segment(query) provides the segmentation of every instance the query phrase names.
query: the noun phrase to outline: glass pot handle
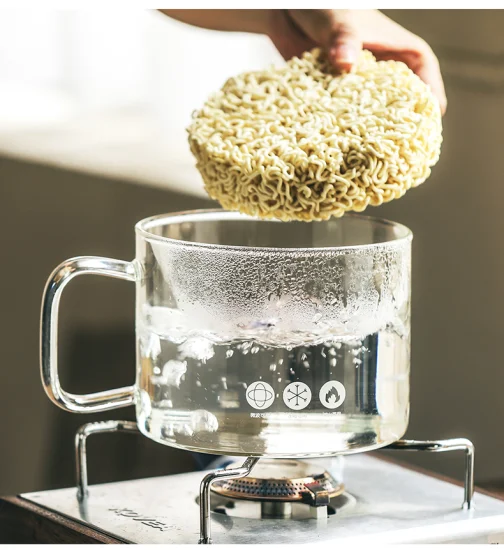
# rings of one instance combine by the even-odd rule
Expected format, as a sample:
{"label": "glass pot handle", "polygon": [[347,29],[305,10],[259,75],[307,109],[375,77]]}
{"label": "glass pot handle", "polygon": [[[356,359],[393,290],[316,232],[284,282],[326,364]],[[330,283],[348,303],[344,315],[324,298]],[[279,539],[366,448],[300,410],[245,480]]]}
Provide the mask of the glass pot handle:
{"label": "glass pot handle", "polygon": [[61,408],[71,412],[84,413],[105,411],[134,404],[134,386],[131,386],[84,395],[77,395],[69,393],[62,389],[59,382],[58,365],[58,313],[61,294],[66,285],[76,276],[90,274],[106,276],[135,282],[136,278],[134,265],[130,262],[106,258],[90,256],[83,256],[67,260],[58,266],[53,272],[49,278],[45,288],[42,303],[41,322],[40,359],[42,382],[46,393],[51,400]]}

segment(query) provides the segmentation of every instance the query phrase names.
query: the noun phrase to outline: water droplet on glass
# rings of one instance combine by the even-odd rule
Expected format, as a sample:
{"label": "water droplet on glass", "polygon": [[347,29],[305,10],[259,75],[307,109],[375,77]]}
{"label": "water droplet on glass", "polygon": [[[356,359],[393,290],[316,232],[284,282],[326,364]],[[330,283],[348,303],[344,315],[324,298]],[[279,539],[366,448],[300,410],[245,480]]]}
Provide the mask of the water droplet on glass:
{"label": "water droplet on glass", "polygon": [[323,315],[322,313],[318,313],[313,317],[312,321],[315,325],[316,324],[322,319]]}

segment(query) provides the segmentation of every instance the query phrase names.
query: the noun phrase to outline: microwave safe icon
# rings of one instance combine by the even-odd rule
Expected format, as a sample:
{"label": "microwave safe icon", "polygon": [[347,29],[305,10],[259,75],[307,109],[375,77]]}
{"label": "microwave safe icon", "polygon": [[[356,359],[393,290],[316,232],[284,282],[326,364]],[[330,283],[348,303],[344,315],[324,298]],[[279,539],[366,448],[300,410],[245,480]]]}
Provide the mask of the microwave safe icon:
{"label": "microwave safe icon", "polygon": [[249,405],[256,409],[263,410],[268,408],[273,402],[275,398],[275,394],[271,385],[262,381],[256,381],[248,386],[246,393],[246,398]]}

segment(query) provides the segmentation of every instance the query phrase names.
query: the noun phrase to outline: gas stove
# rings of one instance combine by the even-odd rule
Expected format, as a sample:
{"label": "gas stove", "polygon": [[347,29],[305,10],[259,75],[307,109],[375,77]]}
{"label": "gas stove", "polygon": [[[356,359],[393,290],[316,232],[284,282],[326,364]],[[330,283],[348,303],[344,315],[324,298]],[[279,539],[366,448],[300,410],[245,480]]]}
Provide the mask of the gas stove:
{"label": "gas stove", "polygon": [[115,421],[86,424],[76,436],[77,488],[22,494],[21,499],[123,542],[151,544],[156,543],[304,543],[315,544],[339,541],[346,543],[366,542],[399,543],[504,543],[504,502],[473,489],[474,448],[467,439],[422,442],[402,440],[390,446],[387,450],[464,451],[466,466],[464,487],[365,453],[335,458],[308,460],[271,459],[252,457],[229,464],[216,470],[88,486],[86,459],[86,440],[91,434],[116,431],[139,433],[135,423]]}

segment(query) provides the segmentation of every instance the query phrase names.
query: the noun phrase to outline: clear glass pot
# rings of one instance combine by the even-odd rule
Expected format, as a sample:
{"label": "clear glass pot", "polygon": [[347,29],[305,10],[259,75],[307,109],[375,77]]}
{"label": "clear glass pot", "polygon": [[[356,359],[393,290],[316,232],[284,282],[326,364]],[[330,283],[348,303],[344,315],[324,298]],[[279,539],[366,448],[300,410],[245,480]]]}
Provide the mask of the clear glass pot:
{"label": "clear glass pot", "polygon": [[[378,448],[401,438],[407,427],[409,412],[410,300],[411,232],[403,225],[350,213],[339,219],[314,223],[265,221],[219,210],[189,212],[155,217],[141,221],[136,225],[136,259],[132,262],[95,257],[80,257],[64,262],[50,276],[42,305],[41,362],[43,384],[49,397],[67,411],[88,413],[135,404],[138,426],[144,435],[166,445],[215,454],[284,457],[303,457],[350,453]],[[57,361],[57,316],[61,290],[74,276],[87,273],[110,276],[136,282],[137,373],[135,386],[81,396],[65,392],[59,385]]]}

